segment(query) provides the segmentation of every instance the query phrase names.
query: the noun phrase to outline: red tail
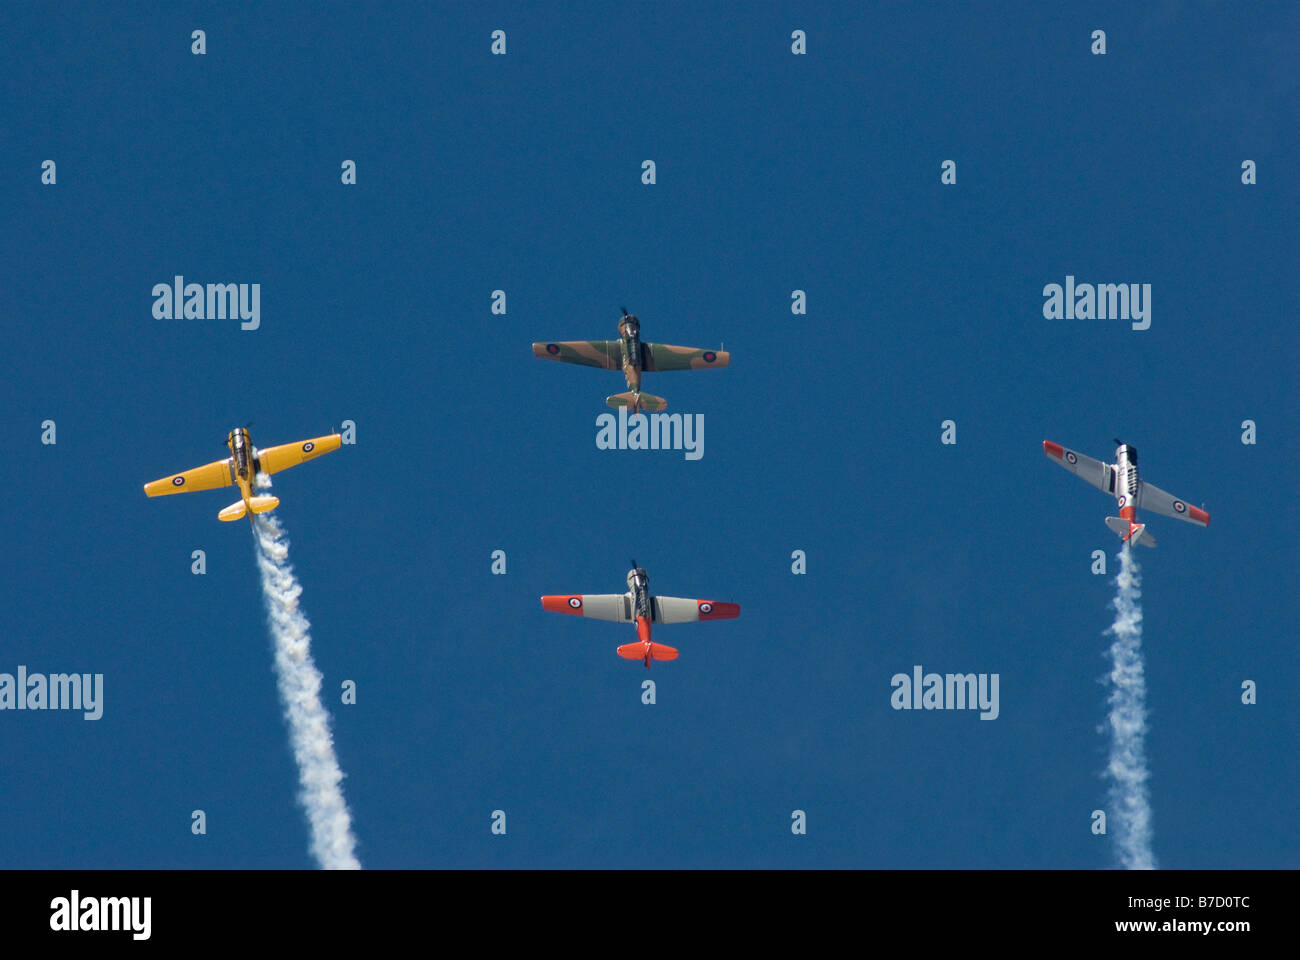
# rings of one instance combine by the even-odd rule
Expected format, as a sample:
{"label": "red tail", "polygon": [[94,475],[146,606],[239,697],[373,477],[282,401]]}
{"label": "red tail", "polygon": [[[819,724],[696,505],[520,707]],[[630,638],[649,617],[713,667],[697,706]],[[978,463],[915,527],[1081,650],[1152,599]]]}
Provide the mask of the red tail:
{"label": "red tail", "polygon": [[648,669],[653,660],[668,661],[676,659],[679,654],[678,650],[672,647],[654,642],[645,642],[640,641],[617,647],[617,652],[620,657],[631,660],[642,660]]}

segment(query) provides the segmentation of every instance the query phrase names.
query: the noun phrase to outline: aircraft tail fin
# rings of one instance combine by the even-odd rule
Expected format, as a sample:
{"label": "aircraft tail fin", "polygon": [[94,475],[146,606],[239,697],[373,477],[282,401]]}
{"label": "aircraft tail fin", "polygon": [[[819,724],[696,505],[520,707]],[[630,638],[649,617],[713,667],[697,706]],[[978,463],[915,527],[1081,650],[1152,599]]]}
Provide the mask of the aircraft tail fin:
{"label": "aircraft tail fin", "polygon": [[[639,641],[618,647],[617,652],[620,657],[631,660],[646,660],[647,654],[646,644]],[[679,654],[678,650],[667,645],[651,642],[649,646],[650,659],[658,661],[668,661],[676,659]]]}
{"label": "aircraft tail fin", "polygon": [[1123,540],[1128,540],[1130,543],[1154,548],[1157,544],[1156,538],[1147,531],[1145,524],[1132,524],[1126,519],[1115,517],[1107,517],[1105,522],[1110,529]]}
{"label": "aircraft tail fin", "polygon": [[663,398],[648,393],[642,392],[638,395],[630,392],[625,392],[607,397],[605,403],[612,408],[631,407],[639,395],[640,409],[644,412],[660,412],[666,409],[667,401]]}
{"label": "aircraft tail fin", "polygon": [[253,513],[258,514],[267,512],[276,508],[280,502],[278,498],[270,495],[259,495],[251,498],[247,506],[242,499],[221,510],[219,514],[219,520],[226,522],[236,521],[246,516],[250,505]]}
{"label": "aircraft tail fin", "polygon": [[246,506],[242,499],[230,505],[219,512],[219,519],[224,522],[229,522],[241,519],[246,515]]}

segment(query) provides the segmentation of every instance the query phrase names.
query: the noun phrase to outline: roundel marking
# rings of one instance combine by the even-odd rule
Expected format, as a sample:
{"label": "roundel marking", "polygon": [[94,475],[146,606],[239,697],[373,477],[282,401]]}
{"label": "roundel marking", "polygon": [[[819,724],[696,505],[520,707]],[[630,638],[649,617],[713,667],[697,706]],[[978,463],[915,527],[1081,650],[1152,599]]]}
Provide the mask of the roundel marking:
{"label": "roundel marking", "polygon": [[705,351],[702,356],[706,363],[711,363],[715,362],[716,358],[716,353],[712,351]]}
{"label": "roundel marking", "polygon": [[549,354],[554,355],[558,354],[560,351],[559,345],[552,343],[546,345],[546,350]]}
{"label": "roundel marking", "polygon": [[582,607],[582,602],[581,598],[576,596],[570,598],[568,602],[571,608],[578,609]]}
{"label": "roundel marking", "polygon": [[172,480],[173,485],[179,487],[184,485],[186,481],[183,476],[177,476]]}
{"label": "roundel marking", "polygon": [[1070,451],[1066,451],[1065,457],[1069,463],[1073,464],[1077,464],[1077,457],[1074,453]]}
{"label": "roundel marking", "polygon": [[1178,513],[1184,513],[1187,509],[1185,504],[1181,501],[1177,500],[1174,500],[1173,505],[1173,509]]}
{"label": "roundel marking", "polygon": [[701,602],[699,606],[700,611],[706,614],[711,612],[713,608],[711,603],[707,602]]}
{"label": "roundel marking", "polygon": [[1122,495],[1117,498],[1117,502],[1118,506],[1122,508],[1126,505],[1127,501],[1127,495]]}
{"label": "roundel marking", "polygon": [[305,453],[310,453],[314,448],[314,443],[310,442],[305,442],[302,446],[302,451]]}

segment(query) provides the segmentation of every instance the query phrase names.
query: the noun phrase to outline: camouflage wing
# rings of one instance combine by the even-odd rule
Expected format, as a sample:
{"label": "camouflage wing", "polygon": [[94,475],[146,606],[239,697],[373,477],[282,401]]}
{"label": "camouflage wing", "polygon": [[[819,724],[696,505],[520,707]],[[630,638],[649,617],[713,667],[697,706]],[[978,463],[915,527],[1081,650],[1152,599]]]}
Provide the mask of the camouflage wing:
{"label": "camouflage wing", "polygon": [[179,474],[162,478],[144,485],[144,491],[149,497],[202,490],[213,489],[233,485],[232,458],[227,458]]}
{"label": "camouflage wing", "polygon": [[621,341],[557,341],[555,342],[535,342],[532,346],[536,357],[612,370],[622,369]]}
{"label": "camouflage wing", "polygon": [[701,349],[661,344],[643,344],[644,352],[644,370],[652,372],[659,372],[681,370],[697,370],[728,366],[730,359],[729,351]]}

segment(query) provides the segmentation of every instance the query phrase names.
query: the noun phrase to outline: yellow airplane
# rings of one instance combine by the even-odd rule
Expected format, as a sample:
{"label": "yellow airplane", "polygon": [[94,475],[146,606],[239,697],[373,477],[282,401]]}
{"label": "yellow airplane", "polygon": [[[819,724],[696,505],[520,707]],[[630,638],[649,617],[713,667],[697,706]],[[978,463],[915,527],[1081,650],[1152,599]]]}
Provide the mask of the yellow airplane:
{"label": "yellow airplane", "polygon": [[226,442],[231,451],[231,457],[145,484],[144,491],[149,497],[238,485],[242,499],[221,510],[218,516],[221,521],[235,521],[247,515],[272,511],[279,503],[278,497],[254,494],[256,473],[274,474],[338,449],[341,444],[341,434],[335,434],[259,450],[252,446],[248,428],[236,428],[230,432]]}

